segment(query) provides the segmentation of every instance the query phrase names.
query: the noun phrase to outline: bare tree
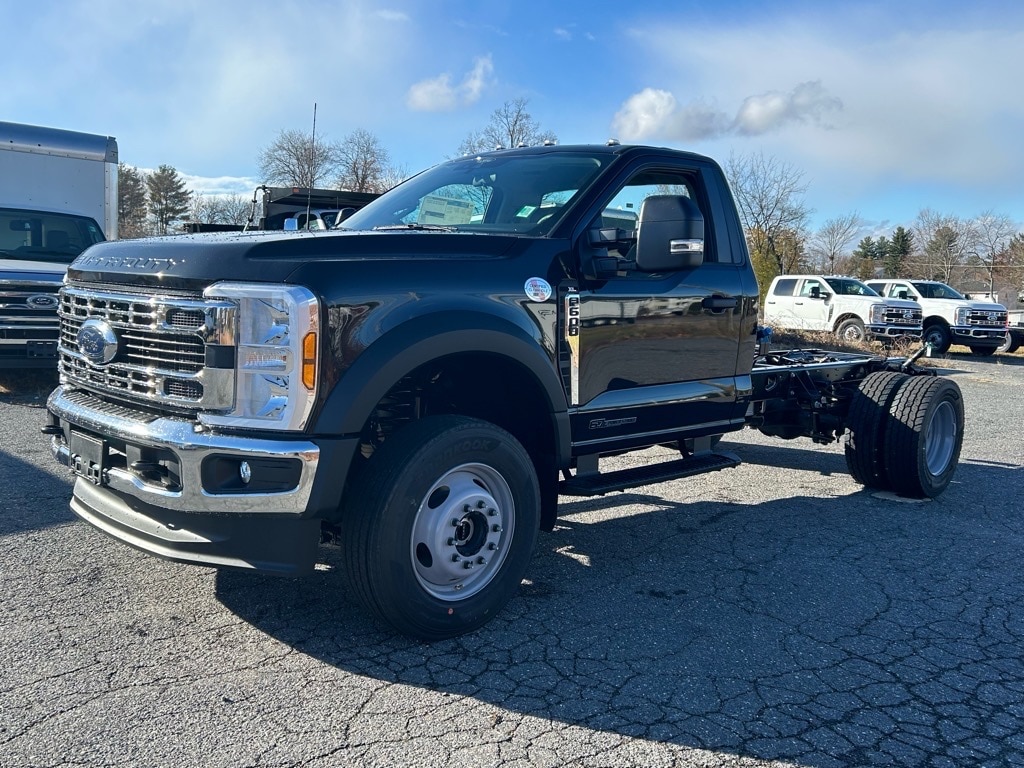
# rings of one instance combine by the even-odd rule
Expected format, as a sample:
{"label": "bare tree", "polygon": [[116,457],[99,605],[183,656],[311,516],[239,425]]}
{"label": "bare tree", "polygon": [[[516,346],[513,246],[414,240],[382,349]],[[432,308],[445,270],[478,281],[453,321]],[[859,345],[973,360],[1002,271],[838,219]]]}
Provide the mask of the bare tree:
{"label": "bare tree", "polygon": [[199,223],[214,223],[218,221],[218,202],[216,197],[211,197],[201,193],[193,192],[189,206],[188,215],[189,221]]}
{"label": "bare tree", "polygon": [[557,137],[553,132],[542,130],[539,124],[527,110],[528,100],[523,97],[511,101],[507,101],[492,113],[490,121],[482,130],[470,133],[459,146],[457,155],[465,155],[502,148],[508,148],[541,144],[546,141],[557,142]]}
{"label": "bare tree", "polygon": [[986,211],[977,217],[973,223],[976,235],[977,259],[988,280],[990,294],[994,292],[997,272],[1007,265],[1008,247],[1016,232],[1015,223],[1006,215]]}
{"label": "bare tree", "polygon": [[375,135],[363,129],[357,129],[347,136],[338,148],[338,177],[336,183],[337,189],[359,192],[382,192],[387,190],[391,171],[389,154]]}
{"label": "bare tree", "polygon": [[798,264],[803,255],[803,247],[797,248],[793,244],[803,242],[810,213],[802,199],[807,187],[803,180],[804,174],[789,164],[760,153],[745,155],[731,154],[725,168],[753,257],[766,262],[758,279],[764,279],[769,271],[779,274],[787,274]]}
{"label": "bare tree", "polygon": [[408,178],[412,175],[409,171],[407,166],[389,166],[381,180],[383,188],[381,191],[385,191],[389,190]]}
{"label": "bare tree", "polygon": [[825,267],[828,274],[835,274],[835,268],[837,260],[847,249],[856,236],[857,232],[863,226],[863,222],[857,211],[827,220],[811,237],[809,241],[809,251],[818,263]]}
{"label": "bare tree", "polygon": [[312,188],[337,173],[340,159],[338,146],[318,136],[315,141],[312,135],[296,130],[282,130],[270,145],[260,150],[258,162],[260,172],[266,184]]}
{"label": "bare tree", "polygon": [[916,252],[911,267],[912,276],[950,283],[955,273],[966,265],[969,256],[977,251],[977,232],[974,222],[949,214],[942,214],[928,208],[920,210],[913,226],[914,240],[920,250]]}
{"label": "bare tree", "polygon": [[237,194],[221,196],[219,202],[218,221],[225,224],[244,225],[248,220],[252,205],[251,198],[245,195]]}

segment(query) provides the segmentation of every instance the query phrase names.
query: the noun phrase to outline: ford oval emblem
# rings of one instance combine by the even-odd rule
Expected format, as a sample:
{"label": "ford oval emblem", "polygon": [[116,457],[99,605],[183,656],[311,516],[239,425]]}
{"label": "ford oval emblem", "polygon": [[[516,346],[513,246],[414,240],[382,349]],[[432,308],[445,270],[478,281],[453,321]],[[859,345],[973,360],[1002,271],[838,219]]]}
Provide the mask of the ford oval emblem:
{"label": "ford oval emblem", "polygon": [[83,323],[77,334],[76,339],[79,350],[90,362],[96,365],[103,365],[108,363],[116,356],[118,349],[118,340],[112,328],[106,321],[97,319],[89,319]]}
{"label": "ford oval emblem", "polygon": [[47,310],[55,309],[58,305],[58,300],[55,295],[47,294],[36,294],[26,297],[26,303],[27,307],[32,309]]}

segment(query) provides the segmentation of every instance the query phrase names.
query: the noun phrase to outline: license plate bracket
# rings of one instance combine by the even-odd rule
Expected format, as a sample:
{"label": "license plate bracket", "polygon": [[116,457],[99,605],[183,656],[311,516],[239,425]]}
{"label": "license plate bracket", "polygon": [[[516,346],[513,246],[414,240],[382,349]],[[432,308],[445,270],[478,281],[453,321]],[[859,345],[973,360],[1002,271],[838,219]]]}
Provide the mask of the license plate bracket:
{"label": "license plate bracket", "polygon": [[26,345],[26,353],[28,358],[57,358],[57,341],[39,341],[29,340]]}
{"label": "license plate bracket", "polygon": [[108,446],[106,440],[76,431],[72,431],[70,437],[70,466],[76,475],[80,476],[96,485],[104,485],[104,473],[107,467]]}

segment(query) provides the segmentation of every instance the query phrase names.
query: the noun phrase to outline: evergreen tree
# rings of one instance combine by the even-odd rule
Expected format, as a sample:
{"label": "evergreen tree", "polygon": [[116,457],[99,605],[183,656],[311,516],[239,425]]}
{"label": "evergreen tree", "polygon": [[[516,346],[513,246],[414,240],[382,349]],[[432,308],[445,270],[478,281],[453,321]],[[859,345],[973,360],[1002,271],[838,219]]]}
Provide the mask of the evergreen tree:
{"label": "evergreen tree", "polygon": [[884,271],[885,277],[896,278],[905,276],[905,265],[913,251],[913,234],[900,225],[893,233],[884,257]]}
{"label": "evergreen tree", "polygon": [[146,175],[136,168],[119,162],[118,167],[118,226],[120,238],[137,238],[145,235],[146,200]]}
{"label": "evergreen tree", "polygon": [[878,243],[870,236],[865,236],[858,244],[852,255],[851,270],[852,276],[862,279],[868,279],[873,276],[875,260],[878,252]]}
{"label": "evergreen tree", "polygon": [[167,234],[171,223],[178,219],[189,210],[191,194],[185,187],[184,182],[173,167],[168,165],[161,165],[158,170],[149,175],[146,180],[149,198],[149,212],[155,223],[158,234]]}

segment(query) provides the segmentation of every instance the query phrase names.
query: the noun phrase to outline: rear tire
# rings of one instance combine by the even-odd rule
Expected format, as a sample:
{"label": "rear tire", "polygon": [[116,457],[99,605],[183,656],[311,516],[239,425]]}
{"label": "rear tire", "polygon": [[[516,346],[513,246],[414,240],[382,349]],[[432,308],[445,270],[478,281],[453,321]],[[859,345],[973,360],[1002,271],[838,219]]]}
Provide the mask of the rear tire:
{"label": "rear tire", "polygon": [[891,489],[900,495],[915,498],[932,498],[943,492],[950,482],[956,470],[963,442],[964,414],[962,394],[956,383],[945,378],[919,376],[904,381],[898,390],[889,410],[890,416],[885,432],[884,450],[887,473]]}
{"label": "rear tire", "polygon": [[346,576],[355,597],[374,615],[406,635],[429,641],[451,638],[479,628],[496,615],[517,592],[533,552],[539,527],[540,497],[537,476],[529,455],[513,436],[491,423],[459,416],[434,416],[412,423],[387,438],[368,461],[364,472],[346,492],[341,523],[341,540]]}
{"label": "rear tire", "polygon": [[844,448],[848,470],[856,481],[867,487],[882,490],[890,490],[890,485],[884,462],[885,428],[889,419],[889,408],[899,389],[909,377],[904,374],[888,371],[879,371],[868,375],[860,384],[852,398],[847,425],[849,430]]}

